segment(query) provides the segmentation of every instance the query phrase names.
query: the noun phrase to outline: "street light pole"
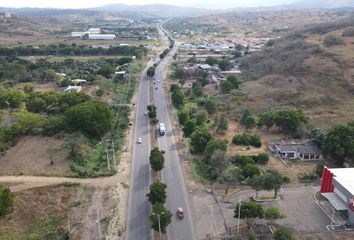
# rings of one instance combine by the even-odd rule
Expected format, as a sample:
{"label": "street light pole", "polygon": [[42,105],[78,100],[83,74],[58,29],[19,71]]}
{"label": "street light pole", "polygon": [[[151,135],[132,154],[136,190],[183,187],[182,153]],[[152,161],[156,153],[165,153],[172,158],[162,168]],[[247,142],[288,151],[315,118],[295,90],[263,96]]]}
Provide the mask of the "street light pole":
{"label": "street light pole", "polygon": [[161,214],[165,214],[165,212],[160,212],[162,213],[152,213],[152,214],[157,216],[158,220],[159,235],[160,239],[161,240],[161,229],[160,218],[160,214],[163,215]]}
{"label": "street light pole", "polygon": [[242,202],[240,198],[239,203],[238,215],[237,228],[237,236],[239,233],[239,229],[240,221],[241,207]]}

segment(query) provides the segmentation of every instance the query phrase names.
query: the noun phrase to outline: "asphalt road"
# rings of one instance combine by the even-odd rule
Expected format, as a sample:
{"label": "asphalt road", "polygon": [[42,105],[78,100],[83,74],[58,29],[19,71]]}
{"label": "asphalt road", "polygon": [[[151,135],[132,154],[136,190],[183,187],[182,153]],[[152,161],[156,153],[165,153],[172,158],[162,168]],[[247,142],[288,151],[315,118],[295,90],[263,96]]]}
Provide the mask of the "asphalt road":
{"label": "asphalt road", "polygon": [[[180,163],[180,160],[178,155],[176,142],[173,134],[171,122],[170,120],[168,106],[165,97],[163,87],[163,77],[169,62],[174,54],[177,50],[177,46],[170,51],[170,52],[161,62],[157,67],[155,73],[156,84],[153,89],[154,99],[154,103],[157,108],[157,117],[159,121],[165,123],[166,135],[158,137],[159,149],[165,149],[165,166],[162,172],[162,180],[167,186],[167,197],[166,206],[173,215],[171,224],[170,224],[167,229],[168,240],[192,240],[196,239],[194,231],[194,225],[192,220],[190,208],[188,202],[188,195]],[[180,207],[184,207],[184,219],[178,219],[176,215],[177,209]]]}
{"label": "asphalt road", "polygon": [[[146,69],[142,75],[139,86],[138,98],[136,104],[136,118],[135,127],[133,152],[131,176],[131,180],[128,215],[128,221],[127,230],[128,234],[127,239],[132,240],[147,239],[147,240],[151,239],[151,230],[149,222],[150,208],[150,204],[146,196],[151,182],[151,175],[150,177],[151,169],[149,163],[149,153],[150,149],[149,132],[149,119],[144,113],[146,110],[147,105],[149,101],[149,80],[146,74]],[[142,144],[137,143],[138,138],[142,138]]]}

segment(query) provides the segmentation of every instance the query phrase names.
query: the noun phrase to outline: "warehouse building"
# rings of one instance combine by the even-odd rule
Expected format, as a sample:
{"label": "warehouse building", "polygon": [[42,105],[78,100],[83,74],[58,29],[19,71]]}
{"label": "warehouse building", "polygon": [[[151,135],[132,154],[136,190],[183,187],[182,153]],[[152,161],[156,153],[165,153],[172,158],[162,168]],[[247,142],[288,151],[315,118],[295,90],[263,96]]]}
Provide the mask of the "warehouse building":
{"label": "warehouse building", "polygon": [[90,40],[111,40],[115,39],[116,36],[113,34],[89,34],[89,36],[88,36]]}
{"label": "warehouse building", "polygon": [[354,224],[354,168],[331,168],[323,167],[323,173],[320,191],[324,197],[328,200],[335,210],[344,212],[348,217],[348,224]]}

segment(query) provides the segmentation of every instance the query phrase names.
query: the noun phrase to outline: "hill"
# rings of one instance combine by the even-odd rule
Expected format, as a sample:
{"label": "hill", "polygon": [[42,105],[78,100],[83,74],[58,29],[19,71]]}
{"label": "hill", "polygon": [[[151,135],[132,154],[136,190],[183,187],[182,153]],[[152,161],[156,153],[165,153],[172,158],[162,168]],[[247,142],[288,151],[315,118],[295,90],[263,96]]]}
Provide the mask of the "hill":
{"label": "hill", "polygon": [[247,106],[259,113],[272,108],[276,109],[290,107],[302,108],[310,116],[312,125],[325,127],[336,123],[345,122],[354,119],[354,75],[353,67],[354,63],[354,29],[352,25],[354,18],[352,17],[345,20],[328,23],[313,25],[301,31],[297,31],[271,43],[264,51],[251,54],[240,59],[240,66],[244,72],[243,77],[246,82],[242,86],[242,91],[246,96],[241,106]]}
{"label": "hill", "polygon": [[164,4],[159,4],[137,5],[114,4],[109,5],[105,5],[94,9],[96,10],[105,11],[110,11],[121,12],[125,14],[129,13],[143,14],[148,15],[154,17],[171,17],[199,15],[212,12],[209,10],[198,8],[190,8]]}

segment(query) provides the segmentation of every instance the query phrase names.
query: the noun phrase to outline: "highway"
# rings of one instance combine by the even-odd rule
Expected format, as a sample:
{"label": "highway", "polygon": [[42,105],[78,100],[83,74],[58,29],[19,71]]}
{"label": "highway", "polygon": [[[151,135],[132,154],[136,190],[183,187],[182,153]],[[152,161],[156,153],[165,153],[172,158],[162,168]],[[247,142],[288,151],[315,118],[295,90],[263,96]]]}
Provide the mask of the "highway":
{"label": "highway", "polygon": [[[173,215],[171,224],[167,227],[167,236],[169,240],[195,240],[194,226],[188,201],[188,194],[186,188],[174,137],[167,104],[162,86],[166,68],[173,55],[177,50],[176,46],[160,63],[156,68],[155,74],[156,84],[153,89],[154,104],[157,108],[157,117],[160,122],[164,122],[166,127],[166,135],[158,138],[159,149],[165,149],[165,166],[162,172],[162,181],[167,184],[167,196],[166,207]],[[148,240],[152,239],[149,217],[151,210],[150,204],[146,196],[148,192],[151,181],[151,169],[149,163],[150,146],[149,135],[149,119],[144,113],[149,102],[149,81],[153,81],[146,76],[146,70],[152,63],[150,62],[142,74],[139,85],[138,99],[136,105],[136,115],[132,163],[130,191],[128,211],[127,236],[127,240]],[[177,207],[183,207],[185,212],[184,219],[181,220],[176,217]],[[162,32],[161,28],[158,28],[166,47],[168,43],[167,37]],[[142,144],[136,143],[138,138],[142,138]]]}
{"label": "highway", "polygon": [[[196,239],[194,231],[194,226],[189,205],[188,195],[183,175],[177,150],[177,146],[171,124],[167,102],[165,98],[163,86],[163,80],[170,60],[177,50],[175,46],[170,52],[160,63],[156,68],[155,75],[157,89],[153,88],[154,103],[157,108],[157,117],[159,121],[165,123],[166,131],[166,135],[158,137],[159,149],[165,149],[165,166],[162,172],[162,180],[167,186],[167,196],[166,207],[173,215],[171,224],[167,227],[167,235],[169,240],[192,240]],[[185,212],[184,219],[178,219],[176,215],[178,207],[183,207]],[[168,39],[164,37],[164,42]],[[167,92],[170,89],[166,89]]]}
{"label": "highway", "polygon": [[[146,74],[146,69],[150,66],[149,63],[142,75],[139,85],[138,96],[136,104],[136,116],[134,138],[131,175],[128,215],[127,232],[127,239],[136,240],[142,239],[151,240],[151,230],[149,221],[149,217],[151,209],[150,204],[146,196],[151,182],[151,168],[149,162],[150,147],[149,124],[149,119],[144,113],[149,101],[149,79]],[[142,138],[142,144],[137,143],[138,138]]]}

